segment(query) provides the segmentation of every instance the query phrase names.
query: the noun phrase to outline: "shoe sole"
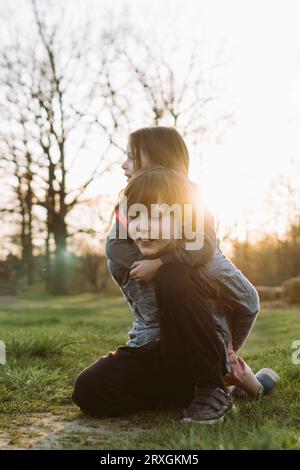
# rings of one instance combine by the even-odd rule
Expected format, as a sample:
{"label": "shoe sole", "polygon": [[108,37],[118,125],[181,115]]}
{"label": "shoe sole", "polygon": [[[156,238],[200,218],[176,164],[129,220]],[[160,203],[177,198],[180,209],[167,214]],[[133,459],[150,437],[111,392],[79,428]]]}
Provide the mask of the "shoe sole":
{"label": "shoe sole", "polygon": [[192,422],[200,424],[214,425],[213,424],[224,422],[223,421],[225,417],[226,416],[231,413],[236,413],[237,410],[234,404],[233,404],[230,409],[226,412],[227,413],[219,418],[212,420],[206,420],[202,421],[200,420],[189,418],[185,418],[185,417],[181,419],[181,422]]}

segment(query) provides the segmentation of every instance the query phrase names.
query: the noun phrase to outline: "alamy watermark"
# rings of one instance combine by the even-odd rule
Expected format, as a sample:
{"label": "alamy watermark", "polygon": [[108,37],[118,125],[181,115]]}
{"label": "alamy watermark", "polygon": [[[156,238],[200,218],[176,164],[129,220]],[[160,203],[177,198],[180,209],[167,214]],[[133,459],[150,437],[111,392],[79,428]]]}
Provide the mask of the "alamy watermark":
{"label": "alamy watermark", "polygon": [[295,365],[300,365],[300,340],[294,340],[292,344],[292,349],[296,350],[292,353],[292,363]]}
{"label": "alamy watermark", "polygon": [[120,201],[118,209],[119,226],[118,235],[115,225],[110,234],[110,238],[115,239],[126,239],[129,237],[135,240],[139,238],[160,239],[165,239],[185,240],[185,250],[200,250],[204,244],[204,234],[205,212],[202,204],[183,204],[175,203],[171,205],[165,204],[151,204],[150,212],[145,204],[138,203],[132,204],[128,209],[127,204],[127,198],[125,195]]}
{"label": "alamy watermark", "polygon": [[0,364],[6,364],[6,349],[4,341],[0,340]]}

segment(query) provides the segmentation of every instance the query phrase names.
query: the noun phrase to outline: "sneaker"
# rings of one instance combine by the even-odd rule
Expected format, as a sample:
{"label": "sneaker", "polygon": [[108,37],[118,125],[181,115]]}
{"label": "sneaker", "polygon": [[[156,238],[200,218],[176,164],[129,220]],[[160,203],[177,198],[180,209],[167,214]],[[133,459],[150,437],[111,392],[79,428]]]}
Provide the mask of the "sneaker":
{"label": "sneaker", "polygon": [[279,376],[278,375],[273,369],[269,368],[264,368],[260,370],[255,374],[257,379],[261,384],[263,388],[263,395],[266,395],[271,393],[275,387],[279,380]]}
{"label": "sneaker", "polygon": [[237,386],[233,389],[232,395],[234,398],[241,399],[250,399],[260,398],[260,397],[271,393],[275,387],[279,380],[279,376],[273,369],[269,368],[264,368],[260,370],[255,374],[257,379],[261,384],[261,389],[255,397],[250,395],[243,389]]}
{"label": "sneaker", "polygon": [[183,416],[182,421],[190,422],[194,421],[199,423],[208,424],[212,424],[223,421],[225,414],[232,408],[233,404],[231,393],[223,388],[217,387],[210,387],[202,384],[196,383],[192,400],[189,406],[183,410]]}

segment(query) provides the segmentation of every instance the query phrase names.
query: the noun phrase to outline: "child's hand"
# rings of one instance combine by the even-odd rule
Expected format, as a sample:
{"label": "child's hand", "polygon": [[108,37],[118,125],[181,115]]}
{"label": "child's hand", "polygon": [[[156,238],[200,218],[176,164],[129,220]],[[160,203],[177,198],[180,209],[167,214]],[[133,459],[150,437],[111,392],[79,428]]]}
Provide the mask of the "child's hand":
{"label": "child's hand", "polygon": [[148,282],[152,280],[154,278],[159,267],[163,264],[160,258],[156,258],[158,259],[136,261],[132,264],[130,274],[130,276],[134,279],[139,282]]}

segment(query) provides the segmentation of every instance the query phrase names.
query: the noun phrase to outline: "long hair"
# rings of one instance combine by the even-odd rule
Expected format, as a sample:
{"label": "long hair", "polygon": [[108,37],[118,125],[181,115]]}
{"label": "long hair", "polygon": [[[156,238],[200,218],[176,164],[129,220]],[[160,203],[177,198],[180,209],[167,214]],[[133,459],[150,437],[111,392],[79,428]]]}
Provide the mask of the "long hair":
{"label": "long hair", "polygon": [[[178,131],[174,127],[158,126],[141,128],[131,133],[129,136],[134,162],[135,171],[141,170],[141,151],[146,155],[150,165],[160,165],[169,170],[174,170],[187,177],[189,169],[189,152],[184,140]],[[115,206],[111,214],[110,219],[106,228],[107,233],[112,225],[113,217],[116,215],[118,220],[119,212],[118,201]]]}
{"label": "long hair", "polygon": [[135,170],[141,170],[141,151],[145,154],[148,160],[151,165],[161,165],[168,169],[172,169],[180,172],[187,176],[189,168],[189,153],[183,138],[174,127],[157,126],[153,127],[145,127],[132,132],[129,136],[135,166]]}

